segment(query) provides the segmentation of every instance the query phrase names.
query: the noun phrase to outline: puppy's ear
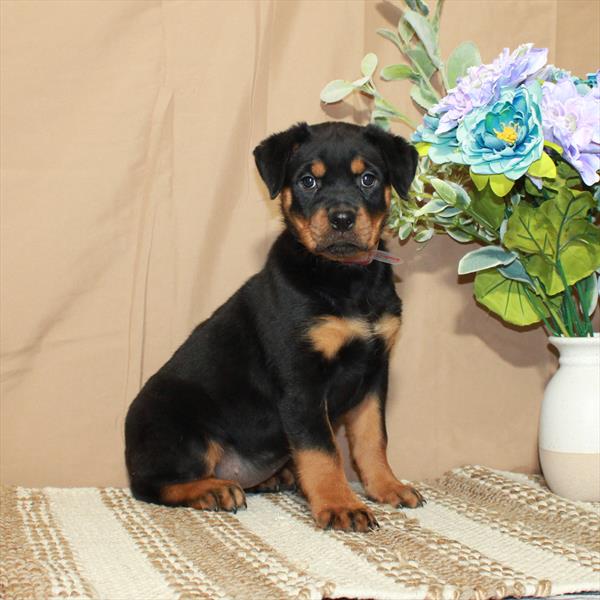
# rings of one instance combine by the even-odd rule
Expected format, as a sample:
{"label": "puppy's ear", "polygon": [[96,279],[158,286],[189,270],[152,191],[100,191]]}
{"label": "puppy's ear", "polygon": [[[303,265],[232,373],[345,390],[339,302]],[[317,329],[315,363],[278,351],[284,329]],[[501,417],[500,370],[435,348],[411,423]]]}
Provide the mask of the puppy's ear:
{"label": "puppy's ear", "polygon": [[296,146],[307,140],[311,136],[308,124],[303,121],[282,132],[272,135],[264,140],[255,148],[253,153],[258,170],[269,191],[271,198],[275,198],[280,192],[283,186],[288,162]]}
{"label": "puppy's ear", "polygon": [[372,143],[377,146],[382,154],[387,166],[391,183],[397,192],[401,197],[405,197],[412,182],[415,174],[418,161],[418,154],[415,148],[411,145],[403,138],[387,132],[375,125],[368,125],[365,129],[365,137]]}

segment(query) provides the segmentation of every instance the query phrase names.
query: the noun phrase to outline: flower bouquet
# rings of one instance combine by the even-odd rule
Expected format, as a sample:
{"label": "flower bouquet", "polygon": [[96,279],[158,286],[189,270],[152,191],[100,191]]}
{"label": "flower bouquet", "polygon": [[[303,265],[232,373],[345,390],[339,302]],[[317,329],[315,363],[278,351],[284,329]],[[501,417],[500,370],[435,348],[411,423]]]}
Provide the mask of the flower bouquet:
{"label": "flower bouquet", "polygon": [[509,323],[520,326],[543,323],[552,336],[593,336],[591,318],[598,301],[598,271],[600,267],[600,228],[597,223],[600,207],[600,96],[597,73],[581,79],[547,63],[547,51],[525,43],[512,52],[506,49],[491,63],[482,65],[478,50],[472,42],[464,42],[443,62],[437,45],[442,2],[438,1],[433,15],[421,0],[405,0],[408,6],[395,31],[379,29],[378,33],[393,42],[409,63],[390,65],[381,70],[383,80],[412,80],[411,98],[425,111],[422,124],[417,126],[378,91],[373,79],[378,57],[369,53],[361,63],[362,77],[354,81],[334,80],[321,91],[322,102],[337,102],[355,90],[374,99],[371,121],[389,130],[392,121],[400,121],[416,129],[412,137],[421,158],[417,174],[407,198],[394,197],[388,226],[403,240],[412,235],[417,242],[427,242],[435,233],[447,234],[460,243],[477,241],[483,246],[466,254],[459,262],[458,274],[475,273],[474,294],[477,301]]}
{"label": "flower bouquet", "polygon": [[561,353],[561,367],[548,384],[542,404],[539,434],[540,463],[549,487],[558,494],[577,500],[600,501],[600,425],[598,421],[600,338],[593,333],[591,317],[598,303],[598,273],[600,269],[600,193],[598,170],[600,166],[600,97],[597,72],[582,79],[547,63],[547,51],[525,43],[512,52],[506,49],[490,64],[483,64],[473,42],[464,42],[443,62],[437,45],[442,4],[439,0],[432,15],[423,0],[405,0],[407,7],[395,31],[383,29],[377,32],[394,43],[409,63],[391,65],[380,70],[382,79],[412,81],[411,98],[426,113],[418,126],[378,92],[373,79],[378,57],[369,53],[361,63],[362,76],[354,81],[334,80],[320,92],[323,102],[335,102],[356,91],[374,99],[371,121],[387,129],[397,120],[416,130],[412,137],[421,157],[413,184],[406,199],[393,196],[389,226],[403,240],[411,236],[418,242],[427,242],[435,233],[447,234],[459,243],[478,242],[482,246],[465,254],[458,264],[458,274],[474,274],[474,294],[478,302],[509,323],[522,327],[542,322]]}

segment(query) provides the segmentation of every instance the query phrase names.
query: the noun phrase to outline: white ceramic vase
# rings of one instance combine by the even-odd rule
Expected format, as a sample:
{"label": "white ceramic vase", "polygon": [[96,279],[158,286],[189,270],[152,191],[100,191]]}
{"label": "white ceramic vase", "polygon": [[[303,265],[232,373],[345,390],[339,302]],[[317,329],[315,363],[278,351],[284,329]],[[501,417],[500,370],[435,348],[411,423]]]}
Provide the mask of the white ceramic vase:
{"label": "white ceramic vase", "polygon": [[549,341],[560,351],[559,368],[546,387],[541,412],[539,434],[539,450],[542,472],[549,487],[554,493],[573,500],[590,501],[600,501],[600,338],[598,333],[593,337],[550,337]]}

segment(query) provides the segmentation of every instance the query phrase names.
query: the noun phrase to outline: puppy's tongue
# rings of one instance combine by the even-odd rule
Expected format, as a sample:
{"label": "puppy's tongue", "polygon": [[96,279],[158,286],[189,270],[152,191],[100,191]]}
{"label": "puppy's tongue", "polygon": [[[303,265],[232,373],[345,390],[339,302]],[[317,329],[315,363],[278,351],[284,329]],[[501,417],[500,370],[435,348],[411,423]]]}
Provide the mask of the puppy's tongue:
{"label": "puppy's tongue", "polygon": [[374,260],[394,265],[403,263],[402,259],[389,253],[379,250],[372,250],[366,257],[358,259],[347,258],[340,261],[346,264],[354,264],[364,266],[368,265]]}

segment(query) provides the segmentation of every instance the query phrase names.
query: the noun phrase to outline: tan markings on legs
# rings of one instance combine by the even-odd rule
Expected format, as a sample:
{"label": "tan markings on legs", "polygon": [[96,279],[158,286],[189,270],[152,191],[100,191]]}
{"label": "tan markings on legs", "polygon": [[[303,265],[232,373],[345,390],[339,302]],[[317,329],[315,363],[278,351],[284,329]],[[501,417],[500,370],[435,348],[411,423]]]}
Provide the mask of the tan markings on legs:
{"label": "tan markings on legs", "polygon": [[307,331],[307,336],[315,350],[322,354],[325,358],[330,359],[334,358],[341,348],[355,338],[368,339],[372,334],[371,329],[368,322],[358,319],[336,317],[334,316],[325,316],[317,319],[316,323]]}
{"label": "tan markings on legs", "polygon": [[291,460],[272,476],[259,484],[250,488],[246,488],[246,492],[257,493],[276,492],[296,489],[296,477],[294,471],[293,461]]}
{"label": "tan markings on legs", "polygon": [[329,528],[345,530],[366,531],[376,526],[376,521],[372,513],[367,507],[351,490],[345,477],[339,452],[329,453],[319,450],[299,450],[294,453],[294,460],[298,473],[300,485],[310,505],[312,513],[318,526],[322,528]]}
{"label": "tan markings on legs", "polygon": [[214,475],[215,468],[221,459],[223,455],[223,449],[221,445],[214,441],[210,440],[207,445],[207,449],[205,453],[204,459],[206,464],[206,471],[207,475]]}
{"label": "tan markings on legs", "polygon": [[365,164],[363,160],[360,156],[356,156],[351,162],[351,165],[350,165],[352,173],[357,175],[362,173],[365,169],[366,168]]}
{"label": "tan markings on legs", "polygon": [[374,325],[374,333],[384,339],[388,353],[391,352],[396,340],[401,324],[401,317],[387,313],[386,312]]}
{"label": "tan markings on legs", "polygon": [[314,160],[311,166],[311,171],[314,177],[321,178],[325,175],[326,171],[326,167],[322,160]]}
{"label": "tan markings on legs", "polygon": [[368,496],[378,502],[390,504],[394,506],[405,506],[414,508],[422,505],[423,499],[419,492],[410,486],[403,484],[396,479],[388,463],[386,451],[387,444],[385,439],[383,425],[383,418],[378,397],[374,394],[370,394],[356,407],[344,415],[344,422],[352,456],[355,466]]}
{"label": "tan markings on legs", "polygon": [[195,481],[166,485],[161,489],[160,498],[165,504],[189,506],[201,510],[222,510],[236,512],[238,508],[246,507],[245,494],[237,482],[230,480],[225,480],[209,477]]}

